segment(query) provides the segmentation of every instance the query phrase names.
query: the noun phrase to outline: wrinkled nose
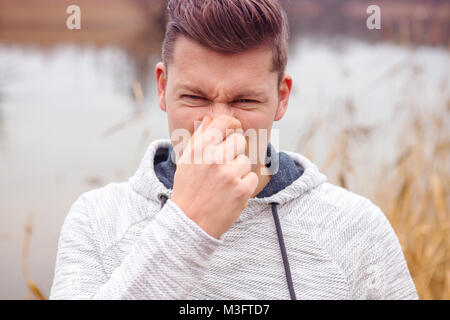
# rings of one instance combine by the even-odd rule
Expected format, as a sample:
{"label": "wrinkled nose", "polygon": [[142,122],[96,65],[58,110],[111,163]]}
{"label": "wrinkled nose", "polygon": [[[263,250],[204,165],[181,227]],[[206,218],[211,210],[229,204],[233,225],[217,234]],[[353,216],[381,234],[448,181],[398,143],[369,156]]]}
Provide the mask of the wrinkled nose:
{"label": "wrinkled nose", "polygon": [[230,104],[224,103],[216,102],[210,104],[210,115],[213,119],[221,115],[227,115],[233,117],[234,117],[234,108],[229,105]]}

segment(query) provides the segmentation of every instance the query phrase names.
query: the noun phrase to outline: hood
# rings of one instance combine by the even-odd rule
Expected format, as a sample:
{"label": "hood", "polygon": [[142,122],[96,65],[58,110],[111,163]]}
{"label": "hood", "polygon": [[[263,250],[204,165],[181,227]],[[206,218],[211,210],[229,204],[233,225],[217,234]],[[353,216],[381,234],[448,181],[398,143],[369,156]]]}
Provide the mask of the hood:
{"label": "hood", "polygon": [[[129,179],[129,183],[132,189],[139,194],[147,199],[159,202],[161,201],[161,196],[171,197],[173,190],[165,185],[170,186],[170,181],[161,182],[155,171],[155,164],[158,163],[158,157],[164,157],[167,153],[167,149],[172,148],[170,139],[160,139],[151,142],[134,175]],[[249,198],[248,207],[264,205],[268,205],[272,203],[282,204],[290,201],[298,197],[326,181],[326,176],[320,172],[315,164],[314,164],[304,156],[298,153],[284,151],[285,155],[289,156],[301,171],[301,175],[283,189],[269,196],[265,196],[263,191],[257,197]]]}
{"label": "hood", "polygon": [[[238,221],[249,219],[254,215],[260,215],[268,205],[271,208],[280,249],[287,283],[291,299],[296,300],[296,296],[287,253],[277,207],[302,195],[325,181],[327,177],[318,171],[317,167],[305,157],[299,154],[291,152],[287,152],[283,156],[285,160],[279,157],[280,161],[274,167],[286,165],[295,169],[290,168],[278,175],[279,169],[277,173],[273,175],[268,185],[272,182],[272,179],[276,176],[275,180],[278,180],[255,197],[249,199],[248,204],[239,217]],[[159,178],[155,169],[155,164],[161,163],[166,158],[171,147],[171,143],[169,139],[164,140],[157,140],[151,143],[147,150],[135,175],[129,179],[130,187],[147,199],[160,202],[162,208],[171,196],[172,190],[170,187],[172,182],[174,170],[173,168],[164,169],[167,173],[161,175],[162,181]],[[269,144],[267,154],[278,151]],[[169,166],[171,161],[165,161],[166,165]],[[264,197],[264,192],[271,195]],[[295,166],[299,169],[296,175]]]}

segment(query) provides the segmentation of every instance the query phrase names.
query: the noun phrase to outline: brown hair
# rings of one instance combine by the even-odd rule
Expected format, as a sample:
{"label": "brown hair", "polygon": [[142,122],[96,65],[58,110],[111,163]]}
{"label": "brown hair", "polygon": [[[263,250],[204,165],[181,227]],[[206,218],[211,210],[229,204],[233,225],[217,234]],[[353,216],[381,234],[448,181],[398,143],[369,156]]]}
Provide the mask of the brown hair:
{"label": "brown hair", "polygon": [[168,21],[162,49],[162,59],[167,68],[168,63],[172,61],[175,40],[177,35],[181,34],[219,52],[232,54],[241,52],[264,45],[271,47],[273,52],[272,71],[278,71],[278,84],[280,84],[287,64],[289,28],[286,14],[277,0],[169,0],[167,5],[168,15]]}

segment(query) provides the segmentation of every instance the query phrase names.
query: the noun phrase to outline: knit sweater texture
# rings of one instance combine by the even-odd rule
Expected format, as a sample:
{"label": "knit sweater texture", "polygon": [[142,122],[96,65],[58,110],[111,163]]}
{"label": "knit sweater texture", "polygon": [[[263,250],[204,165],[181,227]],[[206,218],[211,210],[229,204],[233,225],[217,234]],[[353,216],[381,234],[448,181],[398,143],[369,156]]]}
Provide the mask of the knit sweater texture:
{"label": "knit sweater texture", "polygon": [[[160,149],[170,147],[170,139],[160,139],[150,144],[135,174],[127,182],[114,183],[83,193],[72,205],[65,219],[59,238],[54,278],[49,299],[290,299],[281,253],[271,209],[272,202],[276,204],[297,299],[419,299],[406,263],[401,246],[390,223],[380,208],[364,197],[328,182],[315,164],[299,153],[284,151],[304,173],[283,189],[266,197],[253,197],[232,227],[218,239],[209,235],[184,213],[171,199],[172,189],[166,187],[155,174],[155,156]],[[166,204],[162,203],[163,196],[168,198]]]}

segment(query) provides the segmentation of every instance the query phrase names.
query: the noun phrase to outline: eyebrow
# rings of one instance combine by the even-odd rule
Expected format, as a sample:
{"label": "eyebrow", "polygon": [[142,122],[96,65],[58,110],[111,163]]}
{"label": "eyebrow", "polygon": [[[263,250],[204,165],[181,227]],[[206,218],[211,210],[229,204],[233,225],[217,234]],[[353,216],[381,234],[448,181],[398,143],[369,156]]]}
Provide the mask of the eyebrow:
{"label": "eyebrow", "polygon": [[[244,90],[233,97],[232,100],[237,100],[241,98],[251,96],[265,98],[265,92],[261,90],[251,89],[247,90]],[[178,86],[178,90],[182,89],[187,90],[205,97],[208,97],[208,94],[204,93],[201,89],[195,87],[187,84],[183,84]]]}

